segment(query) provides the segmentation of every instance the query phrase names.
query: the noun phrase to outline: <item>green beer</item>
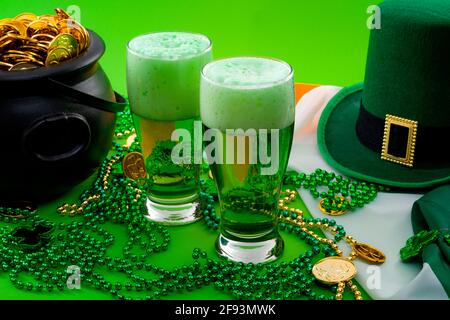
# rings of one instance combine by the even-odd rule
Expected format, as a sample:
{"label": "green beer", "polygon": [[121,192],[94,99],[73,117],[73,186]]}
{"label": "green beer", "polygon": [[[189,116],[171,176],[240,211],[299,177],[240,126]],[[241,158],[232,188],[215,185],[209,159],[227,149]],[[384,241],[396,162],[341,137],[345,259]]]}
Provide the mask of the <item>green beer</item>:
{"label": "green beer", "polygon": [[283,242],[278,232],[277,225],[278,201],[280,196],[282,179],[287,165],[292,141],[294,122],[294,96],[293,75],[291,67],[282,61],[270,59],[246,57],[225,59],[210,63],[203,69],[201,83],[200,110],[205,132],[205,140],[215,142],[215,148],[209,148],[207,141],[205,149],[219,193],[221,220],[221,233],[217,241],[217,247],[219,254],[235,261],[259,263],[274,260],[282,254]]}
{"label": "green beer", "polygon": [[[183,129],[193,133],[194,122],[199,119],[199,93],[200,73],[203,66],[212,60],[211,42],[207,37],[199,34],[176,32],[159,32],[139,36],[129,41],[127,53],[127,83],[131,109],[135,127],[142,148],[148,174],[148,185],[149,195],[147,203],[149,219],[166,224],[182,224],[192,222],[199,218],[196,214],[198,191],[199,165],[191,161],[176,164],[172,159],[172,152],[178,143],[185,143],[189,141],[178,141],[172,137],[175,130]],[[193,143],[190,152],[194,152]]]}

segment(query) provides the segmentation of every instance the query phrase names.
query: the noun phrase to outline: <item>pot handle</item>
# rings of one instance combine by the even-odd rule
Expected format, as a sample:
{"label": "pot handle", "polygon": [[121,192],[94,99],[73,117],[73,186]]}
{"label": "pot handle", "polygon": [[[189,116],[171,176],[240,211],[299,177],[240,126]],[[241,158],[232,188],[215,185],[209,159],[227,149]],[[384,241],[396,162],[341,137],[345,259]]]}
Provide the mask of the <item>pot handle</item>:
{"label": "pot handle", "polygon": [[27,153],[35,158],[48,163],[52,163],[73,158],[87,149],[91,142],[91,129],[86,119],[81,114],[63,113],[45,117],[37,121],[23,133],[23,145]]}
{"label": "pot handle", "polygon": [[127,104],[125,99],[121,95],[114,91],[116,101],[111,101],[100,98],[86,93],[75,89],[74,88],[52,78],[47,78],[50,85],[58,92],[62,93],[83,103],[92,107],[106,111],[115,113],[123,111]]}

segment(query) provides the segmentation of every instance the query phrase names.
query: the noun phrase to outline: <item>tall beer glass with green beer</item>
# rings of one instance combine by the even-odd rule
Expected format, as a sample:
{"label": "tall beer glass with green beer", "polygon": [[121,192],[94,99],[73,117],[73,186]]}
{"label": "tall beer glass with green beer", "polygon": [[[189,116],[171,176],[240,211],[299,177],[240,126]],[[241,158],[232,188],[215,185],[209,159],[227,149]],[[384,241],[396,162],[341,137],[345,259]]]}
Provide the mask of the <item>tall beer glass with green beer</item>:
{"label": "tall beer glass with green beer", "polygon": [[191,161],[176,164],[171,157],[174,147],[181,142],[191,145],[191,153],[195,152],[192,145],[187,141],[174,141],[172,134],[177,128],[193,132],[194,121],[199,119],[199,92],[200,74],[203,66],[212,60],[211,42],[205,35],[180,32],[160,32],[141,35],[128,42],[127,55],[127,82],[129,99],[135,127],[142,148],[148,174],[148,185],[149,195],[147,203],[149,219],[166,224],[183,224],[192,222],[201,217],[196,214],[198,194],[198,185],[199,165]]}
{"label": "tall beer glass with green beer", "polygon": [[271,261],[280,256],[283,250],[283,241],[278,233],[277,224],[278,205],[283,177],[288,161],[292,141],[294,121],[294,94],[293,71],[287,63],[278,60],[252,57],[242,57],[219,60],[206,65],[202,71],[200,101],[200,112],[204,127],[205,150],[219,194],[221,221],[220,234],[215,245],[219,254],[232,260],[247,263],[257,263]]}

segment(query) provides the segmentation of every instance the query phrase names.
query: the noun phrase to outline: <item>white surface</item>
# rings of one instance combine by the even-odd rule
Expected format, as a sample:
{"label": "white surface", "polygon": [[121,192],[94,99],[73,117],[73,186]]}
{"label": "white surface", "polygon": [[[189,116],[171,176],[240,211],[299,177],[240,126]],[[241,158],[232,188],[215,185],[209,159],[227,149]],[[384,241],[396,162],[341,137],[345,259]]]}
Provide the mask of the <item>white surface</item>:
{"label": "white surface", "polygon": [[432,270],[428,263],[424,263],[422,269],[418,275],[397,294],[392,297],[392,299],[402,300],[406,299],[415,300],[448,300],[447,296],[445,292]]}
{"label": "white surface", "polygon": [[[381,265],[369,265],[358,259],[355,263],[358,269],[357,280],[374,299],[448,299],[442,286],[428,264],[410,263],[401,262],[399,251],[404,245],[406,241],[413,233],[410,215],[413,203],[423,195],[417,194],[379,193],[376,199],[365,207],[338,217],[334,217],[337,223],[343,225],[348,234],[352,235],[360,242],[370,244],[382,250],[387,256],[386,262]],[[294,141],[289,164],[290,169],[310,173],[317,168],[334,171],[321,157],[317,145],[316,130],[319,117],[321,112],[328,102],[340,88],[336,87],[325,86],[314,89],[303,97],[296,109],[296,117]],[[301,196],[313,216],[331,218],[321,213],[318,208],[318,200],[313,198],[308,191],[299,190]],[[341,241],[342,248],[347,247],[345,243]]]}

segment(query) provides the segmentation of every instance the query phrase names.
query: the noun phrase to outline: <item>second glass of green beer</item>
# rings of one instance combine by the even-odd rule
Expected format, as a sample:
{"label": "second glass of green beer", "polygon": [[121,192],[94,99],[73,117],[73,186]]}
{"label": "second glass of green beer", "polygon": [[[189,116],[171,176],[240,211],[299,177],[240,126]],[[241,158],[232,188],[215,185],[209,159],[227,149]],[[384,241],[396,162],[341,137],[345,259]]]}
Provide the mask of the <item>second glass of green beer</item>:
{"label": "second glass of green beer", "polygon": [[[161,32],[142,35],[130,40],[127,49],[127,85],[133,120],[142,149],[148,175],[149,194],[147,204],[149,219],[168,225],[184,224],[192,222],[200,218],[197,214],[199,167],[190,156],[194,155],[194,144],[189,141],[178,141],[172,136],[176,129],[181,129],[193,134],[195,120],[199,120],[199,91],[200,75],[202,67],[212,60],[211,41],[204,35],[180,32]],[[187,161],[174,162],[172,152],[179,143],[186,143],[189,155]]]}
{"label": "second glass of green beer", "polygon": [[216,243],[217,250],[220,255],[232,260],[247,263],[260,263],[274,260],[280,256],[283,250],[283,242],[277,230],[278,205],[283,177],[288,161],[292,142],[294,122],[294,88],[292,68],[286,63],[278,60],[253,57],[242,57],[219,60],[206,65],[202,71],[200,98],[200,112],[204,127],[205,150],[219,194],[221,220],[220,233]]}

